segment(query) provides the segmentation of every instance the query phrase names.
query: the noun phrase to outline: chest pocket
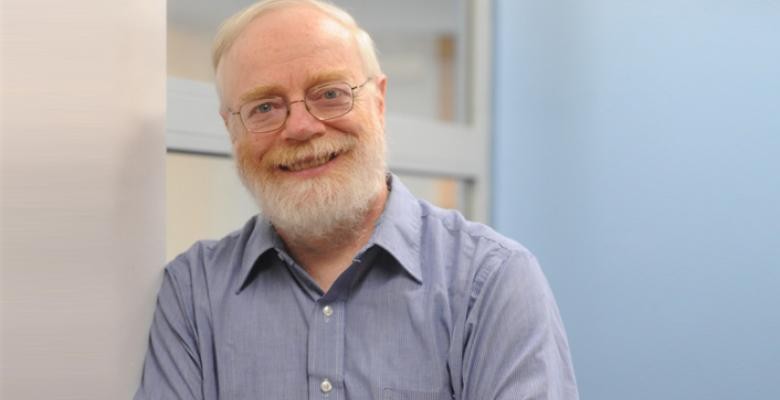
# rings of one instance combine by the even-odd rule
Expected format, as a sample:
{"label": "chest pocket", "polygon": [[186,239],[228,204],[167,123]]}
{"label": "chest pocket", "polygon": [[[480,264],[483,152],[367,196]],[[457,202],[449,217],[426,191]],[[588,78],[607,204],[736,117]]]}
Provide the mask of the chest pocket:
{"label": "chest pocket", "polygon": [[452,400],[452,396],[447,392],[427,392],[403,390],[384,388],[382,396],[382,400]]}

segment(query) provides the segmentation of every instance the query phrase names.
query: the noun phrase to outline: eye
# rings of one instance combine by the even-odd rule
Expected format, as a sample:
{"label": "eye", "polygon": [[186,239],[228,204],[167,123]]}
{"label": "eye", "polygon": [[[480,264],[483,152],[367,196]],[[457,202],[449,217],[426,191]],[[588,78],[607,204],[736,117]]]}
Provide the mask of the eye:
{"label": "eye", "polygon": [[348,85],[340,83],[331,83],[333,84],[328,84],[312,89],[307,96],[308,100],[315,102],[340,102],[348,100],[351,96],[351,90]]}
{"label": "eye", "polygon": [[251,112],[252,114],[257,113],[267,113],[273,111],[274,105],[270,102],[263,102],[254,106]]}
{"label": "eye", "polygon": [[335,99],[344,94],[340,91],[334,88],[329,88],[324,91],[322,95],[324,99]]}
{"label": "eye", "polygon": [[257,118],[265,118],[284,110],[285,105],[283,100],[279,98],[267,98],[265,99],[260,99],[256,101],[245,104],[241,112],[244,118],[250,119]]}

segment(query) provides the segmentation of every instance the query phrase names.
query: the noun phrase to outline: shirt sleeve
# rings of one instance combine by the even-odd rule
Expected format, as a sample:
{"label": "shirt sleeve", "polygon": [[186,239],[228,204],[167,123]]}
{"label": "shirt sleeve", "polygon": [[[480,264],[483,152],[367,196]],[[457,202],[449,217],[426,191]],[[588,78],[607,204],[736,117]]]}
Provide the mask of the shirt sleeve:
{"label": "shirt sleeve", "polygon": [[190,280],[174,274],[170,265],[166,270],[158,297],[150,333],[148,350],[145,358],[140,386],[133,400],[170,400],[174,399],[203,400],[201,365],[194,314]]}
{"label": "shirt sleeve", "polygon": [[528,252],[515,251],[495,268],[484,268],[477,276],[471,298],[473,302],[467,321],[467,334],[464,352],[463,373],[463,400],[501,399],[524,400],[577,400],[578,394],[568,344],[557,306],[547,282],[535,258]]}

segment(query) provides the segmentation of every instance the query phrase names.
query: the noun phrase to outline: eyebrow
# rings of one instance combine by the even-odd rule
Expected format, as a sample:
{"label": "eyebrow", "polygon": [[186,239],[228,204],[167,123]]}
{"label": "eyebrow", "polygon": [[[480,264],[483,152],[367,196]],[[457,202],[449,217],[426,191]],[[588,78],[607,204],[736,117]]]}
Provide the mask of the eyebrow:
{"label": "eyebrow", "polygon": [[345,81],[345,82],[349,80],[350,73],[345,70],[334,70],[332,71],[328,71],[317,73],[309,77],[306,81],[306,85],[307,89],[318,84],[329,82],[338,81]]}
{"label": "eyebrow", "polygon": [[271,95],[275,95],[283,91],[281,87],[277,85],[262,85],[253,88],[240,96],[239,101],[242,103],[263,98],[268,97]]}
{"label": "eyebrow", "polygon": [[[307,78],[305,82],[305,87],[308,89],[316,85],[323,83],[337,81],[348,81],[349,73],[347,70],[334,70],[332,71],[328,71],[316,73]],[[283,88],[278,85],[262,85],[253,88],[240,96],[239,101],[243,103],[250,101],[264,98],[275,95],[279,95],[284,92]]]}

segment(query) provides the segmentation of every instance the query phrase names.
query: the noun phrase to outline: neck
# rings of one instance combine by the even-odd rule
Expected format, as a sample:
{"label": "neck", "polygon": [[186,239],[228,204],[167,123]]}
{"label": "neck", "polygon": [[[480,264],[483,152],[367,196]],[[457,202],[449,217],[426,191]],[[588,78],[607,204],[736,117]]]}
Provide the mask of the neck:
{"label": "neck", "polygon": [[318,284],[323,291],[327,292],[335,281],[351,264],[354,257],[368,242],[372,235],[376,224],[384,209],[389,192],[385,186],[372,201],[371,205],[365,215],[356,226],[344,227],[326,235],[318,237],[295,237],[285,234],[282,230],[278,230],[279,235],[284,241],[293,258],[307,271]]}

